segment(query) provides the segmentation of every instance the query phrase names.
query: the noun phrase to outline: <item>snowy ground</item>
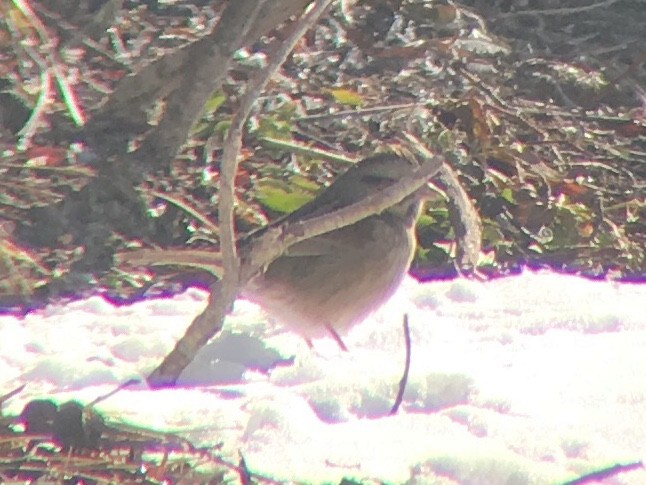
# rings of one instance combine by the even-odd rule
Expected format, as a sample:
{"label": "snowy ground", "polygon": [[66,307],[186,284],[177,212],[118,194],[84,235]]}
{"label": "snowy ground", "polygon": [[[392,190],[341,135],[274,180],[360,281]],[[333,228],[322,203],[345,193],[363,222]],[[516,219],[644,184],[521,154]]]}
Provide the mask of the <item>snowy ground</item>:
{"label": "snowy ground", "polygon": [[[182,387],[160,391],[148,391],[143,385],[120,392],[100,404],[100,412],[116,414],[138,424],[182,432],[196,443],[224,443],[223,453],[236,463],[241,451],[250,470],[279,479],[311,483],[338,483],[343,477],[393,483],[430,484],[556,484],[605,466],[646,459],[646,285],[595,282],[569,276],[527,272],[522,275],[484,283],[463,280],[422,284],[408,280],[390,303],[344,339],[351,351],[343,354],[332,340],[319,340],[311,351],[301,339],[268,324],[257,307],[239,300],[222,337],[205,348],[182,377]],[[22,319],[0,315],[0,395],[26,382],[28,388],[6,405],[4,412],[18,413],[29,399],[45,396],[89,402],[130,377],[145,375],[157,364],[204,305],[204,293],[193,289],[178,297],[116,307],[99,297],[45,308]],[[411,369],[403,406],[398,416],[388,416],[403,368],[404,354],[401,312],[409,312],[413,344]],[[646,484],[646,471],[625,472],[599,484]]]}

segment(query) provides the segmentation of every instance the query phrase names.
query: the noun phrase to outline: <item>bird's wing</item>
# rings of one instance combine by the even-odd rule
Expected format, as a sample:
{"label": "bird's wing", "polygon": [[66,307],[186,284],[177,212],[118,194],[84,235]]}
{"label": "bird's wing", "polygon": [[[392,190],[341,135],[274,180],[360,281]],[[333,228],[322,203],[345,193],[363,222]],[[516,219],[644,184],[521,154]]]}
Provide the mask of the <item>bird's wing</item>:
{"label": "bird's wing", "polygon": [[330,237],[327,233],[319,236],[299,242],[289,247],[283,256],[293,257],[312,256],[318,256],[330,254],[336,254],[344,249],[344,241],[339,241],[338,237]]}

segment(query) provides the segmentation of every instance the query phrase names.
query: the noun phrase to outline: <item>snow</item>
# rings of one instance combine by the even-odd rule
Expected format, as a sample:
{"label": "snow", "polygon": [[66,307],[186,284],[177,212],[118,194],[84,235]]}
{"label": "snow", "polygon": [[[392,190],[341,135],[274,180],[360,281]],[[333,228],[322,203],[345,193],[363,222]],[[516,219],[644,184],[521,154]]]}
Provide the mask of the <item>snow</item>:
{"label": "snow", "polygon": [[[174,389],[152,391],[142,384],[122,390],[98,405],[98,411],[138,424],[180,433],[200,445],[222,445],[221,454],[236,463],[242,453],[250,470],[280,480],[313,483],[338,483],[344,478],[377,482],[421,484],[534,484],[561,483],[605,466],[646,459],[646,285],[589,280],[551,273],[526,271],[520,275],[484,282],[461,279],[421,284],[407,279],[393,299],[343,339],[350,350],[343,353],[332,339],[315,340],[314,348],[267,320],[260,309],[246,301],[238,301],[221,334],[199,353]],[[26,402],[37,397],[90,402],[131,377],[143,377],[155,367],[205,305],[205,292],[193,289],[177,296],[117,307],[100,297],[50,306],[23,317],[0,316],[0,394],[27,383],[26,389],[6,404],[3,413],[19,413]],[[389,416],[405,361],[401,313],[408,311],[412,337],[412,362],[403,404],[398,415]],[[599,484],[646,484],[645,470],[622,473]]]}

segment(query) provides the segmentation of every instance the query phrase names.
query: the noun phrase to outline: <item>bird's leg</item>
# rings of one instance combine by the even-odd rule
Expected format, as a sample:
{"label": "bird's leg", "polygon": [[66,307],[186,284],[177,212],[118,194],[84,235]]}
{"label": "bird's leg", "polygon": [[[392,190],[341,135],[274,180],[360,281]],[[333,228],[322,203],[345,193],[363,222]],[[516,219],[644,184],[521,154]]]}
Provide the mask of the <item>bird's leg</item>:
{"label": "bird's leg", "polygon": [[332,337],[343,351],[348,351],[348,349],[339,335],[333,327],[328,323],[326,323],[325,327]]}

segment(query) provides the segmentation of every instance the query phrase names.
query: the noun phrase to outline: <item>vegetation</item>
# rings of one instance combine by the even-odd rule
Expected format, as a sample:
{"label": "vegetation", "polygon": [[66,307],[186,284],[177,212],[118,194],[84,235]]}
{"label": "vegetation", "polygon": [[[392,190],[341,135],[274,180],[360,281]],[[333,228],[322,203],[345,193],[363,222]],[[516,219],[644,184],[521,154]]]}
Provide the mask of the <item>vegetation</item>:
{"label": "vegetation", "polygon": [[[445,152],[480,213],[483,229],[483,251],[479,271],[493,277],[527,266],[545,267],[597,277],[640,279],[645,269],[644,184],[646,127],[639,87],[644,57],[631,41],[632,29],[603,24],[604,16],[594,10],[547,15],[499,11],[482,16],[466,7],[393,0],[358,3],[348,10],[335,8],[303,40],[261,98],[247,128],[237,181],[239,231],[244,232],[300,205],[347,164],[345,159],[356,159],[399,143],[397,136],[404,129],[413,129],[432,150]],[[281,26],[237,52],[227,77],[205,105],[203,113],[176,158],[129,175],[137,191],[119,200],[119,191],[105,188],[118,182],[103,177],[101,191],[92,185],[114,161],[88,149],[99,135],[92,120],[108,116],[101,102],[124,76],[195,41],[211,28],[224,4],[125,2],[121,9],[107,9],[116,2],[79,3],[69,21],[63,21],[60,1],[16,2],[1,2],[0,39],[3,58],[1,108],[3,154],[0,204],[2,299],[9,306],[41,304],[50,298],[107,288],[114,298],[132,298],[160,280],[188,283],[204,280],[200,275],[175,272],[157,277],[114,266],[112,253],[134,245],[213,247],[218,238],[185,208],[190,207],[216,223],[219,145],[245,86],[287,28]],[[441,182],[419,224],[419,252],[412,272],[422,279],[454,275],[455,236]],[[522,38],[504,38],[489,31],[503,18],[527,22],[547,18],[546,29],[597,22],[599,40],[614,56],[606,55],[595,42],[577,43],[576,36],[530,45]],[[117,127],[131,147],[139,144],[157,115],[153,109],[143,127],[135,122]],[[612,13],[637,23],[641,14],[618,2]],[[91,31],[86,21],[107,15],[109,30]],[[557,47],[570,49],[566,55],[550,55]],[[504,33],[519,34],[507,20]],[[143,166],[155,165],[155,160],[139,159]],[[80,196],[91,186],[93,197]],[[86,203],[83,212],[73,204]]]}

